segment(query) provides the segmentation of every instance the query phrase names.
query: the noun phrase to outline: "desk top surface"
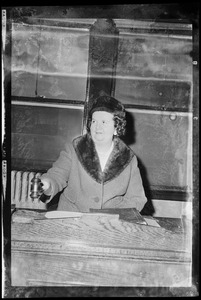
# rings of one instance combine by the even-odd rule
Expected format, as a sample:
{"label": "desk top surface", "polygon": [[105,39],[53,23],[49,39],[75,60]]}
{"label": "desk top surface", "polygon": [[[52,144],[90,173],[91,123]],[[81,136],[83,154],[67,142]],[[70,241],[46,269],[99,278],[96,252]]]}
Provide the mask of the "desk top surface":
{"label": "desk top surface", "polygon": [[[136,224],[112,218],[104,217],[95,217],[87,216],[83,218],[53,219],[36,220],[32,223],[25,224],[23,223],[12,223],[11,230],[11,237],[13,248],[26,248],[34,251],[38,251],[44,248],[48,251],[76,252],[97,253],[117,254],[121,256],[130,254],[131,255],[147,257],[149,251],[149,257],[158,258],[171,258],[177,260],[189,260],[191,256],[191,242],[190,235],[178,230],[172,230],[162,227],[158,227]],[[166,220],[162,219],[158,222],[164,225]],[[167,222],[171,223],[170,218]]]}

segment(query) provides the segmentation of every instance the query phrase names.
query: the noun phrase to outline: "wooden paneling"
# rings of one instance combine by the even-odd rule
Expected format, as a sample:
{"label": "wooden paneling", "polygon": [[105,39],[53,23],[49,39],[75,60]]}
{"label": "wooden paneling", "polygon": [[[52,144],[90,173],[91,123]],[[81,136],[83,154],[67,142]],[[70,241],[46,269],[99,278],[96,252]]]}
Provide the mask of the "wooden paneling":
{"label": "wooden paneling", "polygon": [[13,268],[12,285],[17,286],[61,286],[111,286],[116,287],[120,286],[125,287],[130,287],[134,286],[141,287],[162,287],[160,286],[170,287],[191,286],[191,280],[190,276],[191,268],[189,264],[181,262],[175,264],[175,262],[149,262],[131,259],[129,258],[125,260],[121,259],[97,257],[89,255],[85,256],[73,255],[74,256],[64,255],[52,255],[40,253],[36,255],[33,253],[28,253],[25,251],[21,253],[14,251],[12,253],[12,264]]}
{"label": "wooden paneling", "polygon": [[12,148],[11,152],[12,160],[12,169],[28,170],[33,169],[38,170],[45,170],[50,167],[52,163],[56,160],[61,150],[63,149],[66,142],[71,142],[72,139],[81,134],[82,126],[82,121],[83,109],[55,108],[12,105],[12,120],[11,124],[12,138]]}
{"label": "wooden paneling", "polygon": [[182,218],[183,223],[187,222],[192,224],[193,210],[193,206],[192,208],[193,202],[188,199],[190,201],[176,201],[164,200],[163,196],[164,192],[163,191],[163,195],[157,200],[153,197],[152,202],[154,209],[153,217],[166,218],[171,218],[170,223],[169,221],[170,226],[173,223],[172,220],[176,220],[177,218],[181,220]]}

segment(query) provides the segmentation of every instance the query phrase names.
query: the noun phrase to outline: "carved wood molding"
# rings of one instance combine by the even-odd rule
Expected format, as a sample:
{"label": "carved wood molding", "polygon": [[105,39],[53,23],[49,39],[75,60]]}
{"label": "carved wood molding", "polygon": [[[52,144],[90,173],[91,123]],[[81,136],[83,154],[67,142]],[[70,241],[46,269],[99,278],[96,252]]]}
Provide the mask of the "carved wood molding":
{"label": "carved wood molding", "polygon": [[177,35],[185,39],[192,39],[192,24],[184,22],[179,23],[172,20],[172,22],[158,22],[154,20],[144,20],[122,19],[114,19],[116,26],[119,30],[121,33],[140,34],[156,34],[157,36],[162,35],[166,35],[168,36],[173,35],[173,36]]}
{"label": "carved wood molding", "polygon": [[43,254],[51,256],[54,255],[58,255],[86,257],[96,258],[103,259],[112,259],[116,260],[121,259],[125,260],[138,261],[139,259],[143,260],[162,261],[178,261],[178,263],[190,262],[190,256],[188,252],[179,250],[177,251],[166,250],[166,251],[161,250],[143,249],[120,248],[104,247],[99,247],[91,245],[87,246],[82,245],[80,249],[78,245],[49,242],[47,243],[43,242],[25,241],[14,240],[12,243],[12,253],[18,253],[21,251],[32,254]]}

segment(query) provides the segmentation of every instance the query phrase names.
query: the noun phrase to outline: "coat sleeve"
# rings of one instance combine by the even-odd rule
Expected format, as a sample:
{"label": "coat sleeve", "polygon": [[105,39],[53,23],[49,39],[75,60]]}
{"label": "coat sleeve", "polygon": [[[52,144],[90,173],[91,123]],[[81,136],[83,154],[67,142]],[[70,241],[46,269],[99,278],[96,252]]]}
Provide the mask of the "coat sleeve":
{"label": "coat sleeve", "polygon": [[139,168],[138,167],[137,157],[135,156],[134,156],[131,162],[131,174],[130,179],[127,190],[126,194],[124,196],[124,202],[127,207],[134,207],[139,211],[141,211],[147,201],[147,198],[146,198],[142,180]]}
{"label": "coat sleeve", "polygon": [[51,195],[51,196],[46,203],[50,202],[53,197],[59,192],[61,191],[67,186],[70,172],[72,163],[72,153],[73,149],[71,145],[66,144],[65,146],[65,150],[61,151],[59,157],[53,164],[51,168],[45,173],[41,176],[41,179],[46,178],[51,182],[51,188],[46,191],[45,194],[47,195]]}

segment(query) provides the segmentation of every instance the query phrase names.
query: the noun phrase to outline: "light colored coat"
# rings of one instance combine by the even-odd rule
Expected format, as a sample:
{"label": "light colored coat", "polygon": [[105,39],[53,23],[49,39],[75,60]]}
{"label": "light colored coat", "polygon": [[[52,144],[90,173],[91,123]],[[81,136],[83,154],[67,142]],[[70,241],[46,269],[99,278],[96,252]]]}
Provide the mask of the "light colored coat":
{"label": "light colored coat", "polygon": [[46,173],[42,175],[42,178],[48,178],[51,182],[52,187],[51,196],[48,202],[59,192],[63,190],[59,198],[58,210],[89,212],[90,208],[98,209],[105,208],[134,208],[141,211],[147,201],[144,191],[141,177],[137,163],[137,159],[133,151],[118,137],[114,137],[114,148],[107,161],[104,171],[102,172],[95,146],[90,134],[86,134],[73,140],[72,144],[65,144],[65,151],[61,151],[60,156],[50,169]]}

